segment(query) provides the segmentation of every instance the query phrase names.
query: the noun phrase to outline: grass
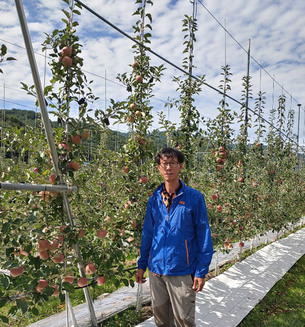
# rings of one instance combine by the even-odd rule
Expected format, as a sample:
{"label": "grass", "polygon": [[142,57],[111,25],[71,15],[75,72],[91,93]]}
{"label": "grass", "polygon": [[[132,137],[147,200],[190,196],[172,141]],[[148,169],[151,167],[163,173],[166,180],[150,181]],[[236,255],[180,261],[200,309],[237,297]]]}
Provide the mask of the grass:
{"label": "grass", "polygon": [[250,313],[237,327],[303,327],[305,326],[305,256],[303,256],[268,293]]}
{"label": "grass", "polygon": [[142,306],[140,313],[136,311],[135,307],[131,308],[128,309],[122,312],[111,317],[105,321],[99,324],[99,327],[133,327],[151,317],[152,315],[152,311],[150,306],[146,306]]}

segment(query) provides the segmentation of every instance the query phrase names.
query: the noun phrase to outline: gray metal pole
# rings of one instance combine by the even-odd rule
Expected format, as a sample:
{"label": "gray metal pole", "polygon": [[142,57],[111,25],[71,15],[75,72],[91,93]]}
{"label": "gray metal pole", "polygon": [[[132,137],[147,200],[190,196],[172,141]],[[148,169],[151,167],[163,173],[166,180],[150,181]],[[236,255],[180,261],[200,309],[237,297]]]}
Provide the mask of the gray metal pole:
{"label": "gray metal pole", "polygon": [[15,190],[36,191],[43,191],[64,192],[73,192],[77,191],[78,188],[75,186],[58,185],[40,184],[34,184],[14,183],[0,183],[0,189],[7,190]]}
{"label": "gray metal pole", "polygon": [[298,106],[298,122],[297,137],[297,153],[298,155],[299,147],[299,137],[300,121],[300,112],[301,104],[296,105]]}
{"label": "gray metal pole", "polygon": [[[60,182],[63,183],[63,178],[58,166],[58,157],[51,126],[47,111],[41,83],[34,55],[33,49],[27,24],[23,6],[22,0],[15,0],[15,2],[24,40],[31,69],[39,104],[44,125],[48,142],[50,149],[54,167],[55,169],[56,175],[60,177]],[[92,299],[88,287],[84,287],[84,292],[86,300],[90,314],[92,324],[94,327],[98,327],[93,305]],[[74,247],[75,254],[78,260],[78,266],[80,275],[84,278],[85,274],[83,266],[83,262],[78,244],[75,244]],[[68,200],[67,194],[63,192],[63,199],[64,209],[71,225],[74,226],[73,219]]]}
{"label": "gray metal pole", "polygon": [[248,48],[248,52],[247,69],[247,82],[248,84],[246,90],[246,95],[245,112],[245,132],[247,138],[248,136],[248,112],[249,94],[249,83],[250,75],[249,77],[250,71],[250,40],[249,38]]}

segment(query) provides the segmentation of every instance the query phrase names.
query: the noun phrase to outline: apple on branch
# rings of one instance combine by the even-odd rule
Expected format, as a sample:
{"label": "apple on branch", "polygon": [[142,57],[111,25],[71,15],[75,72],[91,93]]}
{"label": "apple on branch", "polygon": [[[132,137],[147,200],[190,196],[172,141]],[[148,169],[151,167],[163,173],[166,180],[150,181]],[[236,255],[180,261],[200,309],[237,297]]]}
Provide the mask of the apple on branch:
{"label": "apple on branch", "polygon": [[22,266],[15,268],[11,268],[10,271],[10,275],[13,277],[17,277],[23,274],[24,270],[23,266]]}

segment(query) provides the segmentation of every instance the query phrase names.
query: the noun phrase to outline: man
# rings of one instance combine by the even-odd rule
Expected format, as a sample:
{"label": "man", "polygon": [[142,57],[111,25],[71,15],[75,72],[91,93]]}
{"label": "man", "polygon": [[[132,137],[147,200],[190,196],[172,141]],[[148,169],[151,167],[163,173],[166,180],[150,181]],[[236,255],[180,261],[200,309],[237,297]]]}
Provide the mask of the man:
{"label": "man", "polygon": [[138,262],[138,269],[136,273],[136,282],[141,283],[145,282],[144,272],[148,266],[152,306],[156,325],[167,327],[175,326],[179,327],[190,326],[195,326],[195,295],[203,288],[213,252],[213,248],[206,207],[203,195],[198,191],[185,185],[179,178],[179,174],[183,167],[184,155],[178,150],[168,147],[161,150],[157,155],[155,159],[164,181],[155,191],[148,201],[146,215],[143,227],[140,255]]}

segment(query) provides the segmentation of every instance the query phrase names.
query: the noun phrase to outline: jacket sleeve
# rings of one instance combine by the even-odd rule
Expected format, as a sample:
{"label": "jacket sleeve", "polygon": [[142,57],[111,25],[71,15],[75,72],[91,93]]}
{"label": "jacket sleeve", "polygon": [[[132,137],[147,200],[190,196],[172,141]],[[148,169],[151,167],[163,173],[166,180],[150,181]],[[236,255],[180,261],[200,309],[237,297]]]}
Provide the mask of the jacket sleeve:
{"label": "jacket sleeve", "polygon": [[140,257],[138,261],[138,267],[139,269],[143,269],[145,271],[148,265],[149,258],[153,235],[154,222],[152,212],[152,199],[150,198],[147,205],[146,214],[143,227],[140,251]]}
{"label": "jacket sleeve", "polygon": [[206,206],[204,198],[200,192],[197,204],[194,210],[196,228],[197,250],[197,262],[195,274],[195,277],[199,277],[204,278],[206,274],[207,274],[209,270],[209,266],[211,262],[213,253],[213,246],[210,228],[209,225]]}

